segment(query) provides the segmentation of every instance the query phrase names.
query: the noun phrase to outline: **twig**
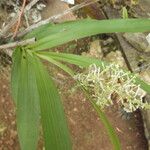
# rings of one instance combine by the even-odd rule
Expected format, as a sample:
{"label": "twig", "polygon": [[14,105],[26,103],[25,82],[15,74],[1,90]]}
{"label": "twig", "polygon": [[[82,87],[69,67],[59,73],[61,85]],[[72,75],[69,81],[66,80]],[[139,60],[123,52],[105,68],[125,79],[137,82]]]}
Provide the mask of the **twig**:
{"label": "twig", "polygon": [[6,44],[2,45],[0,45],[0,50],[5,49],[13,48],[19,46],[24,46],[29,44],[33,44],[35,42],[35,38],[31,38],[31,39],[24,40],[22,41],[18,41]]}
{"label": "twig", "polygon": [[0,38],[4,37],[7,32],[12,28],[17,21],[17,19],[19,15],[20,14],[16,14],[16,16],[10,21],[8,25],[5,26],[3,30],[2,30],[0,34]]}
{"label": "twig", "polygon": [[39,0],[32,0],[25,8],[25,12],[30,10]]}
{"label": "twig", "polygon": [[88,0],[80,4],[74,6],[68,9],[63,12],[56,15],[52,16],[51,17],[47,19],[37,23],[38,24],[34,24],[27,28],[23,31],[20,31],[17,36],[17,38],[19,38],[32,31],[33,29],[38,28],[38,27],[54,21],[55,20],[62,17],[63,16],[69,13],[77,10],[89,5],[99,1],[100,0]]}
{"label": "twig", "polygon": [[26,2],[26,0],[23,0],[22,8],[21,9],[18,19],[15,31],[12,38],[15,38],[19,29],[19,28],[21,21],[22,16],[25,8]]}
{"label": "twig", "polygon": [[[14,25],[15,23],[16,25],[17,19],[18,18],[20,13],[18,12],[14,18],[10,21],[8,25],[4,27],[5,28],[1,31],[0,36],[0,38],[5,36],[5,35]],[[32,7],[40,0],[33,0],[25,7],[24,12],[29,11],[31,8]]]}

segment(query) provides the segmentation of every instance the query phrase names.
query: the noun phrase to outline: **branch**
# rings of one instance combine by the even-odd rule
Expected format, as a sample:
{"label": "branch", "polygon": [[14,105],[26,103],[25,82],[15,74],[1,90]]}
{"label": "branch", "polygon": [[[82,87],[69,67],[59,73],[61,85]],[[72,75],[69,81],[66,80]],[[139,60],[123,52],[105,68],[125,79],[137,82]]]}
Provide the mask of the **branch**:
{"label": "branch", "polygon": [[31,38],[31,39],[24,40],[22,41],[18,41],[6,44],[2,45],[0,45],[0,50],[5,49],[13,48],[19,46],[24,46],[30,44],[32,44],[36,41],[35,38]]}
{"label": "branch", "polygon": [[22,6],[18,19],[15,31],[12,38],[15,38],[19,29],[19,28],[21,21],[22,16],[25,8],[26,2],[26,0],[24,0]]}
{"label": "branch", "polygon": [[25,12],[30,10],[39,0],[32,0],[25,8]]}
{"label": "branch", "polygon": [[32,30],[37,28],[41,26],[49,23],[52,22],[57,19],[60,18],[65,15],[71,12],[75,11],[91,4],[98,2],[100,0],[88,0],[84,2],[83,2],[80,4],[74,6],[68,9],[63,12],[56,15],[52,16],[51,17],[47,19],[37,23],[38,24],[34,24],[27,28],[23,31],[20,31],[17,36],[17,38],[20,38],[26,34],[32,31]]}

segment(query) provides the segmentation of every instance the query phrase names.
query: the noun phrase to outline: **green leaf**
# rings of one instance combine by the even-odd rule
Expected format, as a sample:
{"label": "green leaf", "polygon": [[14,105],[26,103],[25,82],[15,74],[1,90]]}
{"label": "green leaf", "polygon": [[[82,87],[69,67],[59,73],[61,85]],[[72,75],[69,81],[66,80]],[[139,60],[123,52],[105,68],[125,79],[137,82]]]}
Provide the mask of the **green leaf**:
{"label": "green leaf", "polygon": [[48,52],[43,51],[41,52],[35,52],[41,56],[39,57],[48,57],[53,59],[56,60],[64,62],[67,62],[71,64],[74,64],[81,67],[87,67],[92,64],[95,64],[101,66],[105,64],[107,64],[107,63],[98,59],[84,56],[72,54],[64,53]]}
{"label": "green leaf", "polygon": [[12,67],[11,76],[11,84],[12,96],[15,103],[17,106],[17,100],[18,88],[19,84],[20,72],[19,74],[21,67],[21,58],[22,54],[20,48],[15,48],[17,49],[13,52],[12,59],[13,63]]}
{"label": "green leaf", "polygon": [[104,20],[100,20],[102,21],[89,19],[85,19],[83,20],[73,21],[55,25],[50,25],[50,27],[46,26],[45,29],[43,27],[40,32],[42,34],[38,34],[36,37],[35,31],[33,35],[37,40],[38,41],[33,44],[28,46],[28,48],[30,48],[36,51],[51,48],[65,43],[76,39],[82,38],[93,35],[103,33],[123,32],[143,32],[150,31],[150,19],[122,19]]}
{"label": "green leaf", "polygon": [[[92,64],[95,64],[99,66],[106,65],[107,65],[109,64],[105,62],[94,58],[91,58],[83,56],[71,54],[63,53],[47,52],[38,52],[38,54],[43,55],[44,55],[43,57],[47,56],[52,58],[53,59],[60,61],[66,62],[77,65],[77,66],[86,67],[87,67]],[[150,85],[148,84],[144,81],[138,77],[137,76],[135,81],[138,86],[139,84],[141,88],[145,91],[150,94]],[[131,73],[131,77],[133,74],[134,73]]]}
{"label": "green leaf", "polygon": [[[48,34],[53,34],[58,32],[58,28],[54,28],[52,27],[56,25],[54,24],[49,23],[44,25],[43,25],[35,29],[31,32],[26,35],[25,35],[24,39],[29,39],[35,37],[36,37],[36,41],[37,40],[44,38],[44,37],[50,35]],[[48,31],[50,32],[47,32]]]}
{"label": "green leaf", "polygon": [[121,147],[120,142],[117,135],[116,134],[114,129],[110,123],[109,122],[105,114],[106,113],[102,113],[104,112],[99,108],[101,107],[99,107],[92,101],[90,101],[92,104],[94,108],[98,114],[100,119],[104,125],[110,138],[112,144],[114,148],[114,150],[121,150]]}
{"label": "green leaf", "polygon": [[[23,49],[19,48],[17,48],[14,53],[14,58],[13,62],[14,62],[13,66],[12,79],[12,88],[13,98],[14,98],[16,103],[16,107],[17,127],[20,145],[22,150],[36,150],[37,146],[39,131],[39,106],[39,100],[37,90],[35,77],[35,73],[33,70],[33,66],[32,61],[29,56]],[[16,78],[16,82],[15,84],[15,80]]]}
{"label": "green leaf", "polygon": [[57,89],[54,84],[52,80],[49,76],[47,72],[42,64],[38,58],[34,56],[32,59],[34,63],[34,69],[36,74],[35,76],[36,78],[39,95],[40,101],[41,115],[42,123],[44,134],[45,144],[46,150],[71,150],[71,144],[68,130],[64,112],[63,109],[63,107]]}
{"label": "green leaf", "polygon": [[123,6],[122,11],[122,18],[124,19],[128,19],[128,11],[125,6],[124,8]]}
{"label": "green leaf", "polygon": [[75,75],[74,74],[74,73],[70,68],[63,64],[55,60],[48,56],[44,55],[44,56],[36,53],[37,56],[43,59],[48,61],[53,64],[57,66],[63,70],[71,76]]}
{"label": "green leaf", "polygon": [[135,81],[138,86],[139,84],[141,88],[145,91],[150,94],[150,84],[147,83],[143,80],[139,78],[141,77],[136,77]]}

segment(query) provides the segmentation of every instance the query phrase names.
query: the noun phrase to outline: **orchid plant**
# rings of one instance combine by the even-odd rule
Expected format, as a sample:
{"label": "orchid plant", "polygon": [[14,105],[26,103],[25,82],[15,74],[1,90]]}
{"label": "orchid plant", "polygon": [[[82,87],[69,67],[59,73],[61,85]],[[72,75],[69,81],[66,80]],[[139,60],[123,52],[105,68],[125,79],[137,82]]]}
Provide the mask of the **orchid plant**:
{"label": "orchid plant", "polygon": [[[139,91],[150,93],[150,85],[128,71],[123,70],[117,65],[101,61],[102,60],[66,53],[61,53],[53,52],[52,48],[68,42],[74,40],[97,34],[119,32],[143,32],[150,31],[150,19],[125,19],[103,20],[101,21],[89,19],[83,19],[85,20],[72,21],[59,24],[47,24],[39,27],[24,37],[24,39],[35,38],[36,42],[28,45],[16,48],[13,53],[13,60],[11,84],[13,100],[16,106],[17,126],[18,133],[20,144],[22,150],[36,150],[39,137],[39,127],[42,125],[45,147],[46,150],[72,150],[71,141],[63,108],[58,91],[53,80],[49,75],[41,60],[45,60],[57,66],[69,74],[80,86],[86,94],[87,98],[98,114],[106,129],[115,150],[120,150],[121,146],[118,138],[115,132],[104,113],[103,109],[114,103],[111,97],[113,93],[118,95],[116,100],[118,105],[128,112],[132,112],[139,108],[145,109],[149,108],[150,104],[142,102],[142,96]],[[64,62],[84,68],[83,72],[81,73],[76,72],[63,63]]]}

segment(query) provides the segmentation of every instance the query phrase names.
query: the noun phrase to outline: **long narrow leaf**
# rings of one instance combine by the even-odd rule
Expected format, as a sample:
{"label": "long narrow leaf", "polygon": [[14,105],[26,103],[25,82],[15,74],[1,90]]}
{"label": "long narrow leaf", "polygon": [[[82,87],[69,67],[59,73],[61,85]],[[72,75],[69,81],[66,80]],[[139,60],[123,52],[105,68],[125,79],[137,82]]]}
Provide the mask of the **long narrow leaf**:
{"label": "long narrow leaf", "polygon": [[70,68],[63,64],[55,60],[50,57],[45,55],[45,56],[38,54],[36,54],[37,56],[43,59],[48,61],[53,64],[57,66],[63,70],[71,76],[75,75],[74,74],[74,73]]}
{"label": "long narrow leaf", "polygon": [[43,51],[41,52],[37,52],[39,56],[40,55],[42,57],[49,57],[56,60],[64,62],[67,62],[71,64],[74,64],[81,67],[87,67],[92,64],[95,64],[101,66],[104,64],[105,64],[107,63],[98,59],[84,56],[78,55],[73,54],[63,53],[49,52]]}
{"label": "long narrow leaf", "polygon": [[[14,66],[13,66],[15,73],[13,71],[12,77],[13,81],[15,78],[17,81],[14,86],[14,80],[12,83],[12,87],[18,87],[13,91],[14,93],[14,98],[17,104],[16,107],[17,107],[16,111],[17,121],[17,127],[21,149],[22,150],[36,150],[37,146],[39,131],[39,101],[36,84],[35,75],[33,68],[32,62],[27,55],[24,50],[17,48],[15,54],[14,59]],[[19,64],[15,64],[16,63],[21,63]],[[18,67],[19,65],[19,68],[15,68]]]}
{"label": "long narrow leaf", "polygon": [[42,64],[38,58],[34,56],[32,59],[34,63],[35,66],[34,69],[36,73],[36,78],[38,89],[40,101],[41,115],[42,123],[44,134],[45,144],[46,150],[71,150],[71,144],[69,134],[65,117],[62,104],[57,89],[54,84],[52,80],[49,76],[47,72]]}
{"label": "long narrow leaf", "polygon": [[20,76],[21,62],[21,58],[22,54],[20,50],[19,49],[18,47],[14,52],[12,57],[13,63],[11,74],[11,88],[13,99],[16,105],[17,105],[17,96],[18,92],[19,80]]}
{"label": "long narrow leaf", "polygon": [[109,122],[105,114],[106,113],[102,113],[104,112],[92,101],[89,101],[93,104],[92,105],[98,114],[100,119],[104,125],[106,129],[108,134],[109,134],[109,136],[114,148],[114,150],[121,150],[121,147],[119,139],[115,132],[114,128],[112,126]]}
{"label": "long narrow leaf", "polygon": [[[85,20],[73,21],[64,23],[56,25],[50,25],[50,27],[46,26],[44,30],[44,28],[41,29],[41,32],[39,31],[34,33],[33,35],[37,40],[37,42],[27,47],[36,51],[51,48],[60,45],[73,40],[89,36],[102,33],[124,32],[143,32],[150,31],[150,19],[121,19],[105,20],[101,20],[103,21],[88,19],[83,19]],[[41,35],[39,34],[38,33],[39,32],[41,33]],[[35,33],[37,33],[38,35],[37,34],[37,37]]]}

